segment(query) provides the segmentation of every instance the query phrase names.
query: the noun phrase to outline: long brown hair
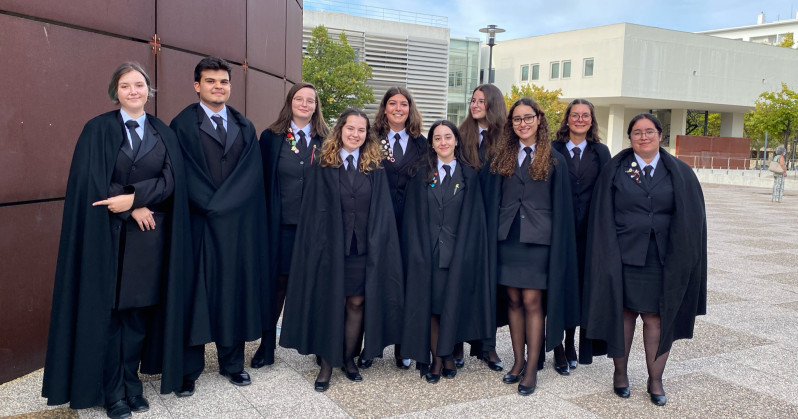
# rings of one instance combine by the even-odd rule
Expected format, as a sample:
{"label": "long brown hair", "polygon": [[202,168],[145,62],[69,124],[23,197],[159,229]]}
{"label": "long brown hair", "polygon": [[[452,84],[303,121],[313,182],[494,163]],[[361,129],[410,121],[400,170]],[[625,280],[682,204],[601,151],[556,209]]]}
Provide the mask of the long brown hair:
{"label": "long brown hair", "polygon": [[390,126],[385,111],[388,100],[392,97],[398,94],[402,95],[407,99],[409,107],[408,116],[405,122],[405,130],[411,138],[417,138],[421,135],[422,117],[410,92],[405,87],[395,86],[388,89],[381,100],[375,119],[373,127],[374,135],[377,139],[381,139],[385,138],[390,130]]}
{"label": "long brown hair", "polygon": [[[502,93],[498,88],[491,84],[482,84],[475,88],[471,95],[478,90],[482,92],[485,97],[487,130],[485,138],[487,150],[486,156],[492,156],[495,151],[495,145],[501,134],[504,126],[507,115],[506,105]],[[470,161],[475,163],[477,167],[481,165],[479,157],[479,126],[477,121],[473,118],[469,105],[467,115],[463,122],[460,124],[459,129],[463,142],[463,154]]]}
{"label": "long brown hair", "polygon": [[529,166],[530,177],[534,180],[548,180],[550,165],[556,164],[556,160],[552,158],[551,143],[549,137],[548,123],[544,112],[536,102],[528,98],[521,98],[513,104],[508,113],[504,127],[503,133],[498,142],[496,154],[491,166],[491,173],[498,174],[507,177],[512,176],[518,164],[519,144],[519,138],[513,129],[512,116],[515,109],[519,106],[524,105],[529,106],[536,112],[538,120],[538,127],[536,133],[535,151],[532,162]]}
{"label": "long brown hair", "polygon": [[363,111],[353,108],[347,108],[339,117],[331,133],[326,139],[322,145],[321,154],[321,166],[337,168],[341,166],[343,162],[340,155],[340,151],[343,147],[342,132],[343,128],[349,116],[360,116],[366,120],[366,139],[359,149],[359,159],[358,166],[360,172],[367,174],[372,170],[380,168],[383,157],[379,142],[373,135],[370,129],[370,123],[368,117]]}
{"label": "long brown hair", "polygon": [[588,106],[590,111],[591,119],[591,126],[586,134],[586,141],[591,142],[601,142],[601,138],[599,136],[599,129],[595,114],[594,107],[592,103],[585,99],[578,98],[569,103],[564,113],[564,116],[557,132],[555,141],[566,143],[570,140],[570,130],[568,123],[572,107],[579,104]]}
{"label": "long brown hair", "polygon": [[287,95],[283,106],[279,114],[277,119],[269,128],[274,134],[285,134],[288,130],[293,117],[292,108],[292,102],[294,97],[299,90],[303,88],[309,88],[314,91],[316,103],[313,115],[311,117],[311,136],[325,138],[329,135],[329,129],[323,116],[318,94],[315,87],[311,84],[302,82],[293,85]]}

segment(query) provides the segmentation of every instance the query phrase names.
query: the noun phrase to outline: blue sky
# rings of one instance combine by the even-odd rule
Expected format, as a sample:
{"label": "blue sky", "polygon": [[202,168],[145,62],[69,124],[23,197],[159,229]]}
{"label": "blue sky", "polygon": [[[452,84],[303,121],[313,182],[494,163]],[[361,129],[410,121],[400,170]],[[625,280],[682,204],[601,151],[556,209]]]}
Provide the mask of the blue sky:
{"label": "blue sky", "polygon": [[756,24],[758,13],[764,12],[767,22],[789,19],[795,19],[798,8],[798,0],[760,0],[756,1],[720,0],[693,1],[675,0],[564,1],[514,0],[406,0],[395,2],[371,0],[333,1],[337,3],[362,4],[397,10],[447,16],[452,37],[481,37],[478,29],[489,24],[495,24],[508,31],[498,37],[498,41],[625,22],[691,32]]}

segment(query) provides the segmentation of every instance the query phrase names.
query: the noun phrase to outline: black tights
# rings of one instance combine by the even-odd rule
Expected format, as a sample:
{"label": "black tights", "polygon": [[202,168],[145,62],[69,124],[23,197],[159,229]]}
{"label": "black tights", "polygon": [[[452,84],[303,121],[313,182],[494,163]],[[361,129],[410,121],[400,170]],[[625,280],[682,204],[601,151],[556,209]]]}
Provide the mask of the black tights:
{"label": "black tights", "polygon": [[[359,351],[361,331],[363,322],[364,304],[365,296],[351,296],[346,298],[345,307],[344,353],[344,367],[347,372],[353,373],[358,371],[353,359]],[[321,367],[318,375],[316,381],[321,382],[328,382],[330,378],[332,371],[331,365],[323,358],[321,358]]]}
{"label": "black tights", "polygon": [[[643,340],[651,394],[665,395],[662,382],[662,376],[669,355],[668,351],[656,358],[660,337],[660,318],[658,314],[652,313],[639,313],[643,321]],[[613,359],[615,368],[612,384],[616,387],[627,387],[629,383],[627,373],[627,364],[635,329],[635,325],[638,313],[624,308],[623,313],[625,357]]]}
{"label": "black tights", "polygon": [[569,328],[565,330],[565,339],[563,343],[554,348],[555,365],[562,365],[566,364],[568,360],[576,360],[577,356],[575,348],[575,336],[576,328]]}
{"label": "black tights", "polygon": [[[433,358],[433,362],[430,371],[433,374],[440,374],[441,370],[444,365],[443,358],[438,356],[437,355],[437,347],[440,324],[440,315],[431,315],[430,342],[430,347]],[[445,365],[446,369],[456,369],[452,357],[447,357]]]}
{"label": "black tights", "polygon": [[524,348],[526,344],[526,359],[530,366],[520,384],[527,386],[535,386],[537,379],[536,366],[543,341],[544,325],[544,315],[542,309],[542,299],[543,291],[534,289],[522,289],[514,287],[507,287],[509,299],[508,303],[509,325],[514,357],[514,364],[510,374],[519,374],[524,364]]}

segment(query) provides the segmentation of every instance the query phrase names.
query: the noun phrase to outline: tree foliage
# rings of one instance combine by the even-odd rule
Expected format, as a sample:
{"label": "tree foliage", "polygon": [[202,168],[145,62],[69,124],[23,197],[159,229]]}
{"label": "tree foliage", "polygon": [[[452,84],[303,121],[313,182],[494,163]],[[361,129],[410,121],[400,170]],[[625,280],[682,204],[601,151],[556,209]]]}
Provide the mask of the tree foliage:
{"label": "tree foliage", "polygon": [[787,32],[789,33],[786,33],[784,38],[781,43],[778,44],[778,46],[783,47],[791,48],[795,45],[794,38],[794,34],[791,32]]}
{"label": "tree foliage", "polygon": [[721,114],[717,113],[709,113],[707,120],[707,133],[704,135],[705,113],[692,112],[687,115],[687,130],[686,135],[720,137]]}
{"label": "tree foliage", "polygon": [[510,92],[506,93],[504,97],[508,110],[519,98],[527,97],[532,99],[539,104],[544,111],[550,127],[550,130],[558,127],[564,115],[567,104],[563,102],[559,99],[562,94],[562,89],[558,89],[550,91],[534,84],[527,84],[522,86],[512,85]]}
{"label": "tree foliage", "polygon": [[761,93],[755,103],[755,109],[745,116],[745,133],[749,138],[756,139],[760,145],[766,132],[774,140],[780,140],[786,148],[790,139],[798,134],[798,93],[788,88],[787,83],[782,83],[780,92],[765,92]]}
{"label": "tree foliage", "polygon": [[345,34],[341,33],[337,42],[331,38],[327,29],[322,24],[313,29],[311,39],[308,43],[302,64],[302,71],[303,81],[313,84],[317,90],[323,112],[329,121],[335,121],[342,112],[349,107],[361,108],[365,105],[374,101],[373,89],[365,83],[372,77],[372,69],[366,62],[357,62],[355,50],[348,44]]}

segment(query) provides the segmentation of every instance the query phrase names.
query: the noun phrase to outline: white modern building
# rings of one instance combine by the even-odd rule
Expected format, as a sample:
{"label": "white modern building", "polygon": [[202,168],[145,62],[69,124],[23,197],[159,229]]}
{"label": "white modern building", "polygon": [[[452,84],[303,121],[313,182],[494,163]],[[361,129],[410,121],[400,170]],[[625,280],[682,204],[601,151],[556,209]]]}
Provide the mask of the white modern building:
{"label": "white modern building", "polygon": [[[495,85],[505,92],[514,84],[534,83],[549,90],[562,89],[562,100],[569,101],[575,98],[585,98],[594,103],[602,137],[614,154],[626,146],[626,126],[633,116],[642,112],[656,111],[665,126],[665,138],[669,139],[685,132],[687,110],[703,110],[721,114],[721,136],[743,137],[743,115],[752,109],[759,94],[765,91],[780,90],[782,81],[795,88],[798,84],[798,51],[753,43],[626,23],[610,25],[499,42],[493,49],[493,66],[495,73]],[[549,121],[550,125],[558,125],[560,121]]]}
{"label": "white modern building", "polygon": [[[766,22],[764,11],[757,16],[757,24],[738,27],[697,32],[697,33],[710,35],[725,38],[745,41],[771,45],[776,45],[780,44],[788,33],[792,33],[794,41],[797,34],[798,36],[798,12],[795,19],[780,20],[773,22]],[[797,42],[792,48],[798,48]]]}
{"label": "white modern building", "polygon": [[[366,106],[365,111],[373,117],[386,90],[393,86],[404,86],[410,90],[423,117],[425,131],[435,120],[447,118],[447,91],[449,87],[448,57],[449,53],[449,34],[448,23],[445,17],[371,7],[361,6],[355,9],[343,8],[342,12],[322,11],[305,8],[303,22],[303,49],[309,42],[313,28],[324,24],[331,36],[336,37],[342,32],[346,34],[348,43],[356,50],[357,59],[366,61],[372,68],[372,79],[367,82],[374,89],[375,103]],[[343,2],[317,2],[306,1],[305,5],[344,7]]]}

